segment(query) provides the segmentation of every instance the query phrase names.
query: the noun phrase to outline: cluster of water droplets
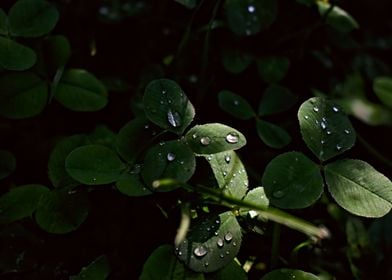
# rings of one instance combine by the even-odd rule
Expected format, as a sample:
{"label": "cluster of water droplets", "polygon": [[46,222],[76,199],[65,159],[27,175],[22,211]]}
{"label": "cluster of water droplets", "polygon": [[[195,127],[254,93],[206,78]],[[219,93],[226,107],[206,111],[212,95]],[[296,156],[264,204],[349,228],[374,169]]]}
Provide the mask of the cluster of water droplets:
{"label": "cluster of water droplets", "polygon": [[[239,141],[239,136],[237,132],[229,132],[225,137],[225,141],[230,144],[237,144]],[[202,146],[206,146],[210,145],[212,141],[210,137],[208,136],[202,136],[199,141]],[[198,135],[196,133],[192,135],[192,139],[198,139]]]}

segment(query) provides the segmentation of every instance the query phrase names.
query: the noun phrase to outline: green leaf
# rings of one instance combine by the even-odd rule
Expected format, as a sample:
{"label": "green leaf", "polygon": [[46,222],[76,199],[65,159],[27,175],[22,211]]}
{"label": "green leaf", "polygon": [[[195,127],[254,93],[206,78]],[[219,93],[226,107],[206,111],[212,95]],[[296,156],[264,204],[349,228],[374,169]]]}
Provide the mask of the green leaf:
{"label": "green leaf", "polygon": [[227,90],[224,90],[218,93],[219,106],[222,108],[221,109],[235,117],[244,120],[250,119],[255,116],[255,114],[251,106],[246,99],[239,95]]}
{"label": "green leaf", "polygon": [[4,150],[0,150],[0,180],[1,180],[7,177],[14,172],[14,171],[16,167],[16,160],[13,154],[8,151]]}
{"label": "green leaf", "polygon": [[49,189],[42,185],[34,184],[30,184],[13,188],[2,196],[0,198],[0,224],[9,223],[31,216],[36,209],[39,201],[42,195],[49,191]]}
{"label": "green leaf", "polygon": [[98,124],[93,132],[88,135],[89,142],[92,144],[102,145],[112,149],[116,149],[116,143],[115,145],[116,139],[116,134],[105,125],[100,125]]}
{"label": "green leaf", "polygon": [[350,149],[355,144],[356,134],[350,121],[339,106],[330,101],[323,98],[316,97],[307,100],[299,107],[298,116],[302,137],[308,147],[320,160],[325,161],[334,157]]}
{"label": "green leaf", "polygon": [[196,0],[173,0],[176,2],[184,6],[189,9],[192,9],[196,7],[198,1]]}
{"label": "green leaf", "polygon": [[154,250],[145,263],[141,274],[139,280],[200,280],[204,280],[203,274],[194,272],[189,270],[185,268],[183,264],[179,262],[173,253],[174,251],[173,247],[169,245],[163,245]]}
{"label": "green leaf", "polygon": [[[145,182],[148,186],[152,186],[153,182],[158,179],[170,178],[175,179],[181,182],[185,182],[189,180],[195,172],[196,162],[195,157],[193,153],[186,144],[179,140],[162,142],[149,149],[145,156],[141,174]],[[179,186],[175,185],[168,188],[158,188],[157,191],[170,191]]]}
{"label": "green leaf", "polygon": [[212,215],[206,218],[201,218],[193,223],[188,234],[186,239],[176,249],[177,257],[191,269],[197,272],[211,272],[219,270],[229,264],[236,256],[239,251],[242,239],[241,228],[234,215],[230,210],[219,215]]}
{"label": "green leaf", "polygon": [[10,39],[0,36],[0,65],[6,69],[16,71],[21,71],[26,70],[32,67],[36,62],[37,58],[35,52],[31,49]]}
{"label": "green leaf", "polygon": [[185,138],[187,142],[193,151],[197,154],[212,154],[230,150],[234,150],[238,149],[242,147],[246,144],[246,139],[244,135],[237,130],[231,127],[218,123],[208,123],[210,124],[197,125],[192,128],[186,133]]}
{"label": "green leaf", "polygon": [[310,273],[299,270],[288,269],[282,268],[284,269],[275,270],[271,271],[261,278],[261,280],[287,280],[291,279],[300,280],[318,280],[320,279],[316,276]]}
{"label": "green leaf", "polygon": [[331,4],[324,1],[317,1],[318,9],[319,7],[319,12],[321,16],[325,16],[327,12],[328,14],[326,18],[326,23],[338,31],[344,33],[346,33],[359,28],[359,26],[356,20],[344,10],[337,6],[334,6],[331,11]]}
{"label": "green leaf", "polygon": [[258,59],[257,65],[259,74],[263,80],[269,83],[276,83],[280,81],[285,77],[288,70],[290,66],[290,61],[288,58],[281,56],[272,56],[268,57],[265,57],[259,60]]}
{"label": "green leaf", "polygon": [[70,193],[66,190],[53,190],[43,194],[38,204],[38,208],[35,215],[36,223],[44,230],[50,233],[63,234],[76,230],[86,219],[89,211],[89,202],[85,195],[80,193]]}
{"label": "green leaf", "polygon": [[256,127],[258,135],[263,142],[268,146],[273,148],[280,149],[288,145],[291,141],[291,136],[282,128],[272,123],[265,121],[259,119],[259,120],[256,121]]}
{"label": "green leaf", "polygon": [[381,217],[388,213],[392,207],[392,184],[390,180],[367,163],[359,160],[344,159],[328,164],[325,168],[325,176],[329,191],[339,205],[351,213],[359,216],[368,217]]}
{"label": "green leaf", "polygon": [[248,188],[248,179],[246,171],[241,161],[237,155],[234,151],[226,151],[224,152],[218,153],[205,156],[210,165],[215,177],[219,187],[224,193],[230,196],[235,198],[242,199],[246,193]]}
{"label": "green leaf", "polygon": [[392,79],[388,77],[379,77],[374,80],[373,87],[373,89],[376,94],[381,101],[381,102],[387,106],[392,109]]}
{"label": "green leaf", "polygon": [[147,118],[157,125],[163,128],[178,134],[182,134],[184,131],[193,120],[195,113],[193,106],[179,85],[174,81],[166,79],[158,79],[150,82],[145,89],[143,101],[145,111]]}
{"label": "green leaf", "polygon": [[261,207],[267,208],[269,205],[269,200],[266,195],[264,187],[256,187],[248,192],[245,197],[244,199],[244,203],[245,202],[260,206]]}
{"label": "green leaf", "polygon": [[117,181],[116,184],[117,189],[122,193],[129,196],[143,196],[152,194],[152,193],[143,183],[141,178],[139,174],[140,172],[140,165],[135,165],[134,169],[127,173],[123,173]]}
{"label": "green leaf", "polygon": [[283,112],[291,108],[295,104],[297,100],[297,96],[292,93],[288,88],[279,85],[271,84],[264,92],[262,98],[259,105],[258,112],[259,116],[264,116],[278,113]]}
{"label": "green leaf", "polygon": [[221,269],[217,271],[212,273],[206,274],[206,280],[246,280],[248,279],[247,275],[240,265],[235,261],[233,260],[227,265]]}
{"label": "green leaf", "polygon": [[156,127],[155,127],[144,117],[138,117],[130,121],[123,126],[120,130],[116,138],[116,149],[120,156],[129,163],[134,164],[138,157],[140,152],[150,143],[152,139],[157,133]]}
{"label": "green leaf", "polygon": [[46,44],[46,48],[47,54],[49,58],[49,62],[55,70],[56,69],[61,68],[65,66],[70,58],[71,56],[71,47],[69,41],[66,36],[60,35],[54,35],[56,36],[51,36],[47,39]]}
{"label": "green leaf", "polygon": [[20,73],[14,73],[2,76],[0,79],[0,115],[13,119],[18,119],[32,117],[41,113],[45,107],[48,97],[48,88],[45,82],[35,74],[28,72],[22,72]]}
{"label": "green leaf", "polygon": [[4,10],[0,8],[0,35],[7,35],[8,33],[8,17]]}
{"label": "green leaf", "polygon": [[87,267],[83,267],[79,274],[76,276],[72,276],[71,275],[70,280],[106,280],[108,277],[110,273],[110,268],[107,257],[104,255],[102,255],[89,264]]}
{"label": "green leaf", "polygon": [[224,50],[222,53],[222,58],[221,58],[223,66],[225,70],[231,73],[238,74],[244,71],[251,64],[253,60],[252,56],[239,50],[235,49],[227,49],[229,50]]}
{"label": "green leaf", "polygon": [[71,177],[81,183],[87,185],[99,185],[113,183],[118,179],[126,167],[113,150],[101,145],[85,145],[87,146],[82,146],[75,149],[66,157],[65,164],[66,170]]}
{"label": "green leaf", "polygon": [[225,5],[225,9],[228,23],[229,27],[235,34],[240,35],[253,35],[259,33],[263,29],[265,29],[271,25],[275,21],[277,13],[277,4],[275,0],[226,0]]}
{"label": "green leaf", "polygon": [[276,157],[267,165],[262,178],[262,183],[264,187],[266,195],[270,199],[271,203],[280,208],[289,209],[297,209],[309,207],[319,199],[323,192],[323,179],[321,175],[319,166],[317,165],[304,155],[298,152],[287,152]]}
{"label": "green leaf", "polygon": [[55,26],[59,18],[59,14],[56,8],[50,3],[46,1],[40,0],[18,0],[11,8],[9,12],[9,25],[12,36],[31,37],[38,37],[46,34],[50,32]]}
{"label": "green leaf", "polygon": [[87,71],[82,69],[68,69],[63,75],[55,93],[55,97],[57,101],[70,110],[77,111],[87,112],[100,110],[105,107],[108,102],[106,87],[93,75]]}
{"label": "green leaf", "polygon": [[88,138],[84,135],[72,135],[74,136],[67,137],[58,142],[52,151],[49,158],[48,165],[48,172],[49,178],[54,187],[59,188],[63,187],[76,186],[80,184],[80,183],[72,178],[67,172],[65,166],[65,162],[66,158],[72,151],[78,147],[88,144]]}

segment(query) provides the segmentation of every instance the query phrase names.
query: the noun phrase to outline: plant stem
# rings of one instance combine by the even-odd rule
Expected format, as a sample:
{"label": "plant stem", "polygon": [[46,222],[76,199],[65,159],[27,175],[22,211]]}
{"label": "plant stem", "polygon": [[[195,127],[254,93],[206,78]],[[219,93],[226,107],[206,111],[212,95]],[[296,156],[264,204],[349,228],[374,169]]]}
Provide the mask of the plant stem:
{"label": "plant stem", "polygon": [[270,265],[272,270],[278,266],[279,252],[279,247],[281,232],[281,228],[280,224],[276,223],[273,228],[272,244],[271,249],[271,263]]}

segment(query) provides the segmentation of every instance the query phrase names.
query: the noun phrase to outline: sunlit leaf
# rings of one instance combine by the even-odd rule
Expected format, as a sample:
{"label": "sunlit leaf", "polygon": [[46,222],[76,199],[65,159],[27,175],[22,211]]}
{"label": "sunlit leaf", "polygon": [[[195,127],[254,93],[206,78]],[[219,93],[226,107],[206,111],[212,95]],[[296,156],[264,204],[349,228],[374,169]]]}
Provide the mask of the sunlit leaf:
{"label": "sunlit leaf", "polygon": [[193,120],[195,113],[193,106],[179,85],[174,81],[166,79],[157,79],[159,80],[154,80],[147,85],[144,94],[143,102],[146,115],[150,121],[163,128],[178,134],[182,134],[184,131]]}
{"label": "sunlit leaf", "polygon": [[42,195],[49,191],[49,189],[43,185],[33,184],[25,185],[13,188],[2,196],[0,198],[0,224],[9,223],[28,217],[30,217],[37,208],[40,199]]}
{"label": "sunlit leaf", "polygon": [[246,144],[246,139],[244,135],[237,130],[231,127],[218,123],[208,123],[210,124],[197,125],[192,128],[186,133],[185,138],[187,142],[193,151],[197,154],[212,154],[230,150],[235,150],[240,148]]}
{"label": "sunlit leaf", "polygon": [[59,18],[59,14],[56,8],[50,3],[46,1],[40,0],[18,0],[11,8],[9,12],[9,25],[12,36],[33,37],[38,37],[46,34],[52,30],[55,26]]}
{"label": "sunlit leaf", "polygon": [[288,152],[275,157],[267,166],[263,175],[262,182],[265,192],[271,203],[280,208],[292,209],[305,208],[310,206],[318,200],[323,192],[323,178],[322,178],[319,166],[313,162],[303,154],[298,152]]}
{"label": "sunlit leaf", "polygon": [[251,118],[255,116],[255,114],[251,106],[246,99],[239,95],[227,90],[222,90],[218,95],[219,105],[222,109],[223,110],[235,117],[241,119],[246,120]]}
{"label": "sunlit leaf", "polygon": [[339,205],[351,213],[357,215],[365,217],[381,217],[388,213],[392,207],[392,184],[390,180],[367,163],[359,160],[346,159],[337,161],[329,164],[325,167],[325,176],[329,191]]}
{"label": "sunlit leaf", "polygon": [[236,256],[239,251],[242,239],[241,227],[239,225],[234,214],[230,211],[217,215],[212,215],[208,217],[193,221],[192,225],[186,239],[182,242],[176,250],[177,257],[191,269],[198,272],[212,272],[222,268],[229,264]]}
{"label": "sunlit leaf", "polygon": [[308,147],[320,160],[325,161],[334,157],[348,150],[355,144],[356,134],[349,119],[342,110],[341,107],[326,99],[316,97],[306,101],[299,107],[298,116],[302,136],[304,141]]}

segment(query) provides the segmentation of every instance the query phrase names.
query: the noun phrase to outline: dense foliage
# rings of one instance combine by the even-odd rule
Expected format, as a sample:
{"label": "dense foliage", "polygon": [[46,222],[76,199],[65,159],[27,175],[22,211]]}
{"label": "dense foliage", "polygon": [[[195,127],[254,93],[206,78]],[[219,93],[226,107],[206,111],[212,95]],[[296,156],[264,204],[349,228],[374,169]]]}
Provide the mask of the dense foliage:
{"label": "dense foliage", "polygon": [[390,2],[307,0],[163,0],[87,0],[19,0],[0,3],[0,279],[196,279],[200,280],[229,279],[392,279],[391,261],[392,241],[391,215],[392,201],[390,128],[392,123],[391,20],[388,13]]}

